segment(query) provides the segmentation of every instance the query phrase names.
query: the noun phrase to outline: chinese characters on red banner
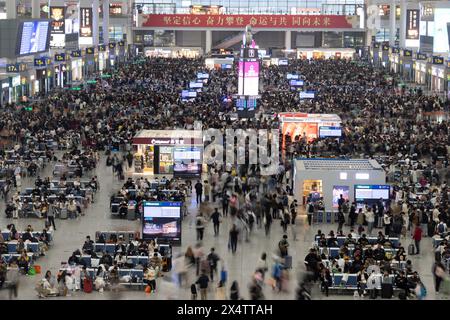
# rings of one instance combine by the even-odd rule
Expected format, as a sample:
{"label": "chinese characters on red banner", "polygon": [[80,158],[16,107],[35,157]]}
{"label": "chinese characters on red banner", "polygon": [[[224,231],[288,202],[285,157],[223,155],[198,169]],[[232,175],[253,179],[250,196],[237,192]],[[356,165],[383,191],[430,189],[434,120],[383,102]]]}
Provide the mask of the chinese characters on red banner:
{"label": "chinese characters on red banner", "polygon": [[352,23],[348,17],[336,15],[303,15],[200,15],[178,14],[158,15],[160,14],[151,14],[147,15],[143,15],[143,20],[142,27],[191,27],[230,28],[242,28],[247,25],[251,25],[255,28],[319,28],[324,29],[349,28],[353,27]]}

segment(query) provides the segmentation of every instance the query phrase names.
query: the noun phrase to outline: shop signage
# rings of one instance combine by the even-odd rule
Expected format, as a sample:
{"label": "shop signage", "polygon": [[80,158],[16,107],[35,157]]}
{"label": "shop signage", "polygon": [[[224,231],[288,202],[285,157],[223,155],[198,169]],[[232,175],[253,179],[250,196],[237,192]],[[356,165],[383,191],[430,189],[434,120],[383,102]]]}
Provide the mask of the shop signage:
{"label": "shop signage", "polygon": [[174,145],[178,144],[183,145],[184,143],[184,139],[180,138],[181,139],[165,138],[150,138],[150,144],[155,145]]}
{"label": "shop signage", "polygon": [[312,28],[330,29],[359,28],[359,20],[357,16],[333,15],[253,15],[243,14],[237,15],[233,14],[227,15],[206,15],[184,14],[142,14],[142,27],[177,27],[181,28],[185,27],[204,28],[243,28],[249,24],[254,28],[290,28],[294,29],[305,28],[305,29]]}
{"label": "shop signage", "polygon": [[66,55],[65,53],[61,53],[59,54],[55,54],[55,61],[61,62],[59,61],[65,61],[66,59]]}
{"label": "shop signage", "polygon": [[90,48],[86,48],[86,54],[94,54],[95,52],[95,48],[93,47],[88,47]]}
{"label": "shop signage", "polygon": [[118,44],[121,48],[122,47],[125,45],[124,41],[119,41]]}
{"label": "shop signage", "polygon": [[62,7],[51,7],[50,10],[50,18],[52,19],[51,26],[51,33],[54,34],[64,34],[65,32],[65,7],[60,6]]}
{"label": "shop signage", "polygon": [[100,52],[104,52],[106,49],[106,45],[102,44],[100,45],[98,45],[98,49]]}
{"label": "shop signage", "polygon": [[394,54],[398,54],[399,52],[399,48],[392,47],[391,50],[392,53]]}
{"label": "shop signage", "polygon": [[423,53],[416,53],[416,60],[427,60],[427,55]]}
{"label": "shop signage", "polygon": [[389,51],[389,45],[387,44],[383,44],[382,47],[382,51]]}
{"label": "shop signage", "polygon": [[9,73],[15,73],[19,72],[19,68],[18,64],[7,64],[6,67],[6,72]]}
{"label": "shop signage", "polygon": [[76,57],[74,58],[80,57],[82,56],[81,51],[82,50],[75,50],[71,52],[71,57]]}
{"label": "shop signage", "polygon": [[404,49],[403,52],[403,56],[406,57],[412,57],[412,50],[410,50]]}
{"label": "shop signage", "polygon": [[373,45],[373,47],[377,49],[380,48],[380,43],[376,43],[376,41]]}
{"label": "shop signage", "polygon": [[440,65],[444,64],[444,58],[439,56],[433,56],[432,59],[432,64],[436,65]]}
{"label": "shop signage", "polygon": [[92,8],[80,8],[80,37],[92,37],[92,12]]}
{"label": "shop signage", "polygon": [[406,17],[407,22],[406,31],[406,39],[418,40],[419,38],[419,25],[420,21],[419,10],[415,9],[411,10],[407,10],[406,14],[407,18]]}
{"label": "shop signage", "polygon": [[116,47],[116,43],[109,43],[108,45],[110,49],[114,49]]}
{"label": "shop signage", "polygon": [[46,58],[35,58],[34,61],[34,66],[37,67],[42,67],[46,66],[46,62],[47,62]]}

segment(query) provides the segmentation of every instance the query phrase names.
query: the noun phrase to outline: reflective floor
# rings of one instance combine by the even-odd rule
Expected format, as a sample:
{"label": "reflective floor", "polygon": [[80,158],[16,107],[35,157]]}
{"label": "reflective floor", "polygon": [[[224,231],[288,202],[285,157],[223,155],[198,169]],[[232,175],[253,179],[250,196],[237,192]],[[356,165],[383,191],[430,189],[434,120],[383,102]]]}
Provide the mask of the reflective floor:
{"label": "reflective floor", "polygon": [[[95,173],[99,178],[101,190],[96,194],[95,201],[86,211],[86,215],[74,220],[56,220],[57,229],[54,235],[54,242],[46,256],[38,259],[37,264],[41,265],[43,273],[47,270],[51,270],[53,274],[57,273],[62,262],[67,260],[74,250],[81,247],[87,234],[94,238],[96,231],[105,230],[117,230],[124,231],[131,230],[140,231],[141,226],[139,221],[122,220],[111,217],[109,207],[110,195],[118,190],[122,184],[112,174],[111,167],[106,167],[106,161],[103,155]],[[248,242],[242,241],[238,243],[237,252],[234,256],[228,249],[228,234],[231,224],[230,217],[221,224],[219,237],[214,237],[213,227],[211,222],[206,228],[203,244],[204,250],[207,254],[212,246],[218,255],[225,261],[228,272],[227,297],[232,281],[237,280],[240,286],[240,294],[245,299],[249,298],[248,285],[257,262],[262,252],[267,252],[269,259],[275,251],[283,233],[278,220],[274,221],[270,235],[266,237],[263,229],[255,229]],[[298,273],[304,271],[303,260],[313,241],[314,234],[320,229],[326,233],[330,230],[336,230],[336,225],[314,225],[310,227],[305,223],[305,219],[299,217],[296,227],[297,241],[293,241],[292,230],[289,230],[290,253],[293,257],[293,268],[290,272],[290,279],[287,292],[279,293],[275,292],[266,285],[264,291],[266,299],[294,299]],[[169,272],[165,277],[157,279],[157,292],[150,294],[136,290],[124,290],[113,294],[107,291],[103,293],[95,292],[88,294],[81,292],[73,292],[70,297],[47,298],[51,299],[190,299],[190,284],[196,281],[195,270],[190,270],[188,279],[189,287],[178,289],[170,281],[171,277]],[[441,299],[435,295],[431,269],[433,261],[433,254],[431,240],[425,237],[421,243],[422,251],[420,256],[407,257],[412,260],[414,269],[418,271],[421,278],[428,290],[428,295],[425,299]],[[197,206],[193,198],[189,206],[189,216],[184,219],[182,226],[182,246],[174,248],[174,255],[180,252],[184,253],[187,247],[196,243],[196,236],[194,220]],[[5,218],[4,212],[5,206],[3,200],[0,206],[0,229],[5,229],[8,223],[15,223],[17,230],[22,230],[30,223],[35,230],[44,228],[44,221],[35,218],[14,220]],[[22,276],[18,294],[18,299],[37,299],[35,285],[44,274],[33,276]],[[315,287],[313,293],[313,299],[354,299],[352,293],[345,295],[332,293],[327,298]],[[50,175],[52,168],[50,164],[41,173],[41,178]],[[34,179],[25,178],[22,188],[34,185]],[[210,288],[208,299],[215,299],[215,283]],[[8,290],[0,290],[0,299],[8,299]],[[411,243],[411,239],[401,240],[405,247]],[[344,232],[349,231],[349,227],[344,227]]]}

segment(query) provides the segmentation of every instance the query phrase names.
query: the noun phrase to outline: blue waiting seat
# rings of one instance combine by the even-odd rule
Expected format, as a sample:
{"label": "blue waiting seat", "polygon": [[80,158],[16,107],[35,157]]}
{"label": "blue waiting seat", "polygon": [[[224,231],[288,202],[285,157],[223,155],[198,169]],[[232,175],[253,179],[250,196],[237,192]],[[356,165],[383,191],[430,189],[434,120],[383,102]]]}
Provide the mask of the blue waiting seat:
{"label": "blue waiting seat", "polygon": [[34,253],[38,253],[39,251],[39,243],[28,243],[26,246],[27,251],[33,252]]}
{"label": "blue waiting seat", "polygon": [[110,254],[114,254],[115,250],[115,246],[117,245],[113,244],[105,244],[105,251]]}
{"label": "blue waiting seat", "polygon": [[148,265],[149,261],[149,260],[148,256],[139,256],[139,259],[138,264],[144,265],[144,266]]}
{"label": "blue waiting seat", "polygon": [[17,241],[12,241],[7,243],[8,253],[17,253]]}
{"label": "blue waiting seat", "polygon": [[82,264],[86,266],[87,267],[91,267],[91,256],[81,256],[81,260]]}
{"label": "blue waiting seat", "polygon": [[94,246],[95,252],[101,252],[105,251],[105,244],[101,243],[95,243]]}

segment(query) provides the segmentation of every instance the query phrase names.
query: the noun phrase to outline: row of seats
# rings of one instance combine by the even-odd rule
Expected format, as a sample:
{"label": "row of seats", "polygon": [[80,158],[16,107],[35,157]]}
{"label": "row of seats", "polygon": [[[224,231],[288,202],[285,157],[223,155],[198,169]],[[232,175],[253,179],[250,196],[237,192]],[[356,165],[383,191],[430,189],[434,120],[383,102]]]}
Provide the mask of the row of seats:
{"label": "row of seats", "polygon": [[[35,242],[29,242],[24,244],[25,249],[29,252],[38,253],[39,253],[39,243]],[[8,253],[17,253],[18,241],[16,240],[12,240],[8,242],[6,242],[7,245]]]}
{"label": "row of seats", "polygon": [[[394,247],[398,247],[400,245],[400,241],[398,237],[386,237],[386,241],[387,240],[392,243],[393,248]],[[343,246],[347,237],[343,236],[337,236],[336,238],[339,246]],[[367,237],[369,244],[371,244],[372,245],[377,243],[378,239],[377,237]],[[317,242],[317,245],[320,238],[321,237],[316,235],[315,238],[316,244]],[[354,240],[358,241],[359,237],[358,237]],[[328,239],[331,237],[327,236],[326,239]]]}
{"label": "row of seats", "polygon": [[[344,274],[340,274],[334,273],[336,274],[332,274],[332,284],[331,289],[350,289],[354,290],[357,289],[358,282],[357,278],[357,274],[348,274],[348,278],[346,282],[341,281],[343,280]],[[391,274],[388,276],[392,279],[392,283],[395,283],[394,281],[395,277],[395,275]],[[376,276],[382,277],[382,275],[380,274]],[[377,288],[377,289],[381,289],[381,286]],[[394,289],[396,288],[394,284]]]}
{"label": "row of seats", "polygon": [[[4,262],[8,264],[12,259],[19,259],[21,255],[17,253],[10,253],[6,254],[2,254],[1,257],[2,258]],[[34,255],[35,254],[31,252],[27,252],[27,256],[29,257],[30,261],[33,261]]]}
{"label": "row of seats", "polygon": [[97,231],[95,234],[95,241],[99,241],[100,235],[103,235],[103,238],[107,241],[114,235],[118,240],[121,236],[125,242],[134,241],[132,240],[138,239],[140,238],[140,234],[139,232],[129,231]]}
{"label": "row of seats", "polygon": [[[142,269],[124,269],[118,268],[119,279],[121,279],[126,276],[137,279],[136,280],[136,282],[130,283],[125,282],[121,281],[122,284],[131,285],[135,285],[140,287],[143,286],[144,273]],[[91,279],[95,280],[98,268],[87,268],[86,270],[88,274]],[[68,273],[72,273],[74,269],[70,268],[60,268],[60,272],[66,271]]]}
{"label": "row of seats", "polygon": [[[406,261],[400,261],[392,260],[390,263],[391,268],[402,270],[405,270],[406,268]],[[322,262],[326,268],[330,268],[331,266],[331,261],[329,260],[323,259]],[[350,263],[354,262],[352,261],[354,260],[349,260]]]}
{"label": "row of seats", "polygon": [[[132,261],[133,268],[140,264],[141,265],[148,265],[149,261],[149,257],[147,256],[127,256],[126,259]],[[90,255],[82,255],[81,257],[80,255],[81,264],[87,267],[92,267],[92,259]]]}
{"label": "row of seats", "polygon": [[[2,231],[1,233],[5,241],[9,241],[12,240],[10,236],[10,231]],[[53,232],[51,231],[47,231],[49,240],[51,243],[53,240]],[[40,236],[41,232],[35,231],[30,233],[37,238]],[[18,231],[19,236],[22,237],[22,235],[26,232],[20,231]]]}
{"label": "row of seats", "polygon": [[[327,248],[328,250],[328,255],[329,257],[334,259],[338,259],[339,257],[340,248]],[[398,250],[399,249],[394,249],[386,248],[384,249],[385,253],[391,252],[394,256]],[[354,248],[349,248],[349,253],[350,257],[353,257]],[[319,248],[320,252],[320,254],[322,254],[324,250],[324,248]]]}

